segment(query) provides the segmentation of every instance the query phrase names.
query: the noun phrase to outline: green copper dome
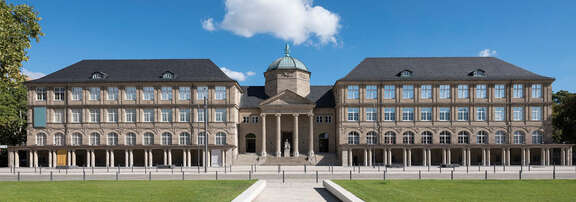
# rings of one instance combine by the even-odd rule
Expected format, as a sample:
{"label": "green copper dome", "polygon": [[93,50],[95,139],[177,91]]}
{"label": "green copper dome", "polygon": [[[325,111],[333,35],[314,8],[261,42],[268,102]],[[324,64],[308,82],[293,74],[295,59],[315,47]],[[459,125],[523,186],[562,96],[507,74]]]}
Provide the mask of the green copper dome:
{"label": "green copper dome", "polygon": [[284,56],[275,60],[272,64],[270,64],[267,70],[268,71],[280,69],[297,69],[305,71],[308,71],[307,67],[299,60],[291,56],[290,55],[290,48],[288,44],[286,44]]}

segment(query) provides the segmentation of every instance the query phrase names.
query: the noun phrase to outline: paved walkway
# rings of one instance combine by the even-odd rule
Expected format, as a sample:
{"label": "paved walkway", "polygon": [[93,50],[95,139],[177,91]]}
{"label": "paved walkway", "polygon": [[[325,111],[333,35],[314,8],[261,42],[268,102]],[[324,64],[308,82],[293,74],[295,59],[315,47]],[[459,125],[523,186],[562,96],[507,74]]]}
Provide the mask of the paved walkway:
{"label": "paved walkway", "polygon": [[282,181],[272,180],[267,180],[267,185],[263,192],[253,201],[258,202],[304,202],[302,201],[311,202],[322,202],[326,201],[335,202],[340,201],[335,197],[327,190],[323,187],[321,183],[317,183],[308,181],[293,181],[283,184]]}

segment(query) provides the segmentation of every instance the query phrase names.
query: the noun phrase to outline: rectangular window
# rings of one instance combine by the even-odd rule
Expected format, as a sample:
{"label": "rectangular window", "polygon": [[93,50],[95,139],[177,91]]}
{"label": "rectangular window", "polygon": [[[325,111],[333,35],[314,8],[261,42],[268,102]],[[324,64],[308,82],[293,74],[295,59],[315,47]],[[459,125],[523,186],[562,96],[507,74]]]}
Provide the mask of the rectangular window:
{"label": "rectangular window", "polygon": [[73,87],[72,90],[72,95],[71,100],[75,101],[79,101],[82,100],[82,88],[80,87]]}
{"label": "rectangular window", "polygon": [[513,98],[522,98],[523,96],[523,85],[521,84],[514,84],[513,87]]}
{"label": "rectangular window", "polygon": [[442,121],[450,121],[450,108],[444,107],[439,109],[439,120]]}
{"label": "rectangular window", "polygon": [[349,85],[347,88],[347,99],[358,99],[359,97],[359,89],[358,85]]}
{"label": "rectangular window", "polygon": [[64,110],[62,109],[54,109],[53,120],[54,123],[63,123],[64,115]]}
{"label": "rectangular window", "polygon": [[161,87],[161,100],[172,100],[173,97],[171,96],[173,95],[172,92],[172,87]]}
{"label": "rectangular window", "polygon": [[322,123],[323,117],[321,116],[316,116],[316,123]]}
{"label": "rectangular window", "polygon": [[100,109],[90,109],[89,112],[89,121],[92,123],[99,123],[100,121]]}
{"label": "rectangular window", "polygon": [[225,100],[226,96],[226,87],[224,86],[216,86],[215,89],[215,99],[218,100]]}
{"label": "rectangular window", "polygon": [[217,122],[225,122],[226,120],[226,109],[216,109],[215,120]]}
{"label": "rectangular window", "polygon": [[384,99],[394,99],[395,97],[395,86],[393,85],[385,85],[384,88]]}
{"label": "rectangular window", "polygon": [[531,89],[531,93],[532,91],[531,96],[533,98],[541,98],[542,96],[542,85],[540,84],[532,84]]}
{"label": "rectangular window", "polygon": [[205,118],[205,110],[203,109],[197,109],[197,121],[200,122],[204,122]]}
{"label": "rectangular window", "polygon": [[136,88],[134,87],[126,87],[125,90],[125,100],[136,100]]}
{"label": "rectangular window", "polygon": [[107,109],[107,120],[108,118],[107,122],[115,123],[118,122],[118,109],[114,108],[110,108],[112,109]]}
{"label": "rectangular window", "polygon": [[457,112],[457,120],[460,121],[468,121],[469,119],[469,109],[466,107],[458,107]]}
{"label": "rectangular window", "polygon": [[41,101],[45,101],[47,98],[47,92],[46,88],[36,88],[36,100]]}
{"label": "rectangular window", "polygon": [[346,120],[351,121],[358,121],[359,113],[359,109],[357,108],[348,108],[347,118],[349,118]]}
{"label": "rectangular window", "polygon": [[118,88],[116,87],[108,87],[107,92],[107,100],[117,100],[118,96]]}
{"label": "rectangular window", "polygon": [[89,87],[89,92],[90,92],[89,96],[89,100],[96,101],[96,100],[100,100],[100,88],[96,87],[91,87],[90,89]]}
{"label": "rectangular window", "polygon": [[413,121],[414,119],[414,108],[402,108],[402,120],[405,121]]}
{"label": "rectangular window", "polygon": [[486,121],[487,109],[486,107],[477,107],[476,110],[476,121]]}
{"label": "rectangular window", "polygon": [[476,98],[480,99],[484,99],[487,98],[486,85],[482,84],[478,84],[480,85],[476,85]]}
{"label": "rectangular window", "polygon": [[431,121],[432,119],[432,108],[427,107],[425,108],[421,108],[421,121]]}
{"label": "rectangular window", "polygon": [[414,89],[413,85],[403,85],[402,88],[402,98],[405,99],[413,99],[414,97]]}
{"label": "rectangular window", "polygon": [[366,108],[366,121],[376,121],[377,119],[377,109],[375,108]]}
{"label": "rectangular window", "polygon": [[161,109],[161,122],[172,122],[172,109],[164,108],[165,109]]}
{"label": "rectangular window", "polygon": [[504,121],[505,119],[505,108],[503,107],[495,107],[494,110],[494,120],[497,121]]}
{"label": "rectangular window", "polygon": [[539,121],[541,120],[542,108],[540,107],[531,107],[531,120],[534,121]]}
{"label": "rectangular window", "polygon": [[458,85],[458,98],[463,99],[468,98],[469,94],[469,92],[468,85]]}
{"label": "rectangular window", "polygon": [[72,109],[71,112],[72,117],[71,118],[71,122],[74,123],[81,123],[82,121],[82,109]]}
{"label": "rectangular window", "polygon": [[494,86],[495,99],[496,98],[505,98],[506,94],[505,93],[505,85],[503,84],[498,84]]}
{"label": "rectangular window", "polygon": [[430,85],[421,85],[421,99],[431,99],[432,97],[432,86]]}
{"label": "rectangular window", "polygon": [[384,121],[394,121],[395,119],[395,108],[384,108]]}
{"label": "rectangular window", "polygon": [[375,85],[367,85],[366,88],[366,99],[376,99],[378,95],[377,86]]}
{"label": "rectangular window", "polygon": [[180,109],[179,112],[179,121],[182,122],[190,122],[190,114],[191,110],[189,109]]}
{"label": "rectangular window", "polygon": [[143,100],[154,100],[154,87],[143,87]]}
{"label": "rectangular window", "polygon": [[513,107],[513,120],[516,121],[522,121],[523,119],[523,107]]}
{"label": "rectangular window", "polygon": [[57,101],[63,101],[65,97],[65,88],[60,87],[58,88],[54,88],[54,100]]}
{"label": "rectangular window", "polygon": [[450,85],[440,85],[439,88],[439,97],[442,99],[446,99],[450,98]]}
{"label": "rectangular window", "polygon": [[332,116],[328,115],[327,115],[323,118],[325,119],[325,123],[331,123],[332,121]]}
{"label": "rectangular window", "polygon": [[208,94],[208,87],[206,86],[198,86],[197,89],[197,98],[198,100],[202,100],[206,98],[207,98]]}
{"label": "rectangular window", "polygon": [[191,94],[191,88],[189,87],[179,87],[178,91],[179,95],[179,100],[190,100]]}
{"label": "rectangular window", "polygon": [[256,124],[257,123],[259,122],[259,116],[251,116],[252,123]]}
{"label": "rectangular window", "polygon": [[154,109],[144,109],[143,112],[143,121],[146,122],[154,122]]}
{"label": "rectangular window", "polygon": [[243,119],[243,123],[249,123],[250,121],[250,117],[246,116],[244,116]]}
{"label": "rectangular window", "polygon": [[125,109],[125,122],[127,122],[131,123],[136,122],[136,117],[137,117],[136,113],[136,109]]}

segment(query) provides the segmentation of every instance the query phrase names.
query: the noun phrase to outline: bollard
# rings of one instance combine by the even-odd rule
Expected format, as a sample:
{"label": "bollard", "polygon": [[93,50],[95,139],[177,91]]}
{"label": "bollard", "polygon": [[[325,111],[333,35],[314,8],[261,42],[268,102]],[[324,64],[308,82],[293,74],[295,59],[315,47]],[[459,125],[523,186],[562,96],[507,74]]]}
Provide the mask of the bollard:
{"label": "bollard", "polygon": [[91,168],[92,172],[92,176],[94,173],[94,167],[91,167],[92,169]]}
{"label": "bollard", "polygon": [[132,165],[131,167],[131,171],[133,174],[134,170],[134,167]]}
{"label": "bollard", "polygon": [[119,172],[116,172],[116,181],[118,181],[119,176]]}
{"label": "bollard", "polygon": [[478,167],[478,171],[480,171],[480,164]]}
{"label": "bollard", "polygon": [[496,173],[496,164],[494,164],[493,169],[494,169],[494,173]]}
{"label": "bollard", "polygon": [[453,176],[454,172],[452,169],[451,174],[451,180],[453,180]]}
{"label": "bollard", "polygon": [[53,172],[51,170],[50,175],[50,181],[53,181]]}
{"label": "bollard", "polygon": [[249,174],[248,177],[249,175],[249,180],[251,180],[252,176],[251,178],[252,174],[252,172],[253,171],[249,170]]}
{"label": "bollard", "polygon": [[380,166],[378,164],[378,172],[380,172]]}
{"label": "bollard", "polygon": [[218,171],[216,171],[215,175],[215,179],[218,180]]}
{"label": "bollard", "polygon": [[174,169],[175,168],[171,167],[171,172],[172,176],[174,173]]}
{"label": "bollard", "polygon": [[39,172],[41,176],[42,174],[42,167],[40,167],[39,171],[41,172]]}
{"label": "bollard", "polygon": [[333,176],[334,169],[333,165],[331,168],[331,173]]}
{"label": "bollard", "polygon": [[349,180],[352,180],[352,171],[350,169],[349,176]]}
{"label": "bollard", "polygon": [[419,180],[421,180],[421,173],[420,169],[418,173],[419,175]]}
{"label": "bollard", "polygon": [[151,176],[151,172],[149,172],[149,181],[151,181],[152,177]]}
{"label": "bollard", "polygon": [[553,171],[553,178],[555,181],[556,177],[556,171],[555,166],[554,164]]}
{"label": "bollard", "polygon": [[503,172],[507,171],[506,170],[506,166],[507,165],[503,164]]}
{"label": "bollard", "polygon": [[318,172],[318,171],[316,171],[316,183],[318,183],[318,177],[319,179]]}
{"label": "bollard", "polygon": [[107,174],[109,171],[109,167],[107,165]]}
{"label": "bollard", "polygon": [[386,169],[383,173],[383,179],[385,182],[386,178],[386,171],[387,173]]}
{"label": "bollard", "polygon": [[185,180],[185,174],[182,170],[182,180]]}
{"label": "bollard", "polygon": [[308,172],[307,171],[307,167],[305,163],[304,165],[304,173]]}
{"label": "bollard", "polygon": [[20,181],[21,180],[21,176],[19,171],[17,174],[17,180]]}
{"label": "bollard", "polygon": [[117,171],[118,173],[122,170],[120,170],[120,166],[117,167]]}
{"label": "bollard", "polygon": [[279,174],[281,170],[280,164],[278,164],[277,169],[277,173]]}
{"label": "bollard", "polygon": [[428,172],[430,172],[430,165],[427,166]]}
{"label": "bollard", "polygon": [[468,175],[469,171],[469,166],[467,164],[466,168],[466,172]]}
{"label": "bollard", "polygon": [[519,180],[522,180],[522,170],[520,170],[519,173]]}
{"label": "bollard", "polygon": [[440,173],[442,173],[442,167],[440,167],[439,172]]}
{"label": "bollard", "polygon": [[83,181],[87,180],[86,179],[86,175],[84,170],[83,172]]}
{"label": "bollard", "polygon": [[66,167],[65,172],[66,175],[68,175],[68,167]]}
{"label": "bollard", "polygon": [[528,170],[530,173],[531,169],[531,166],[528,166]]}
{"label": "bollard", "polygon": [[361,173],[361,166],[358,166],[358,173]]}
{"label": "bollard", "polygon": [[200,166],[197,166],[197,170],[199,174],[200,172]]}
{"label": "bollard", "polygon": [[403,166],[403,173],[405,171],[405,167],[407,166]]}
{"label": "bollard", "polygon": [[487,170],[485,170],[485,177],[484,175],[486,181],[487,179]]}
{"label": "bollard", "polygon": [[254,165],[254,172],[257,172],[257,165]]}
{"label": "bollard", "polygon": [[282,183],[285,183],[285,172],[283,169],[282,174]]}

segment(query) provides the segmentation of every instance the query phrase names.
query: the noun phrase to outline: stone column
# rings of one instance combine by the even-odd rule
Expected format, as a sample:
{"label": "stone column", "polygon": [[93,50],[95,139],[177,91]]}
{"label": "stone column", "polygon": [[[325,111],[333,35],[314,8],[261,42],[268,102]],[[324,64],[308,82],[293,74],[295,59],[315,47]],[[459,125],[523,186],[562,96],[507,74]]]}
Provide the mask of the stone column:
{"label": "stone column", "polygon": [[76,166],[77,162],[76,164],[77,161],[76,160],[77,155],[76,154],[76,150],[72,150],[72,166]]}
{"label": "stone column", "polygon": [[506,165],[506,149],[504,148],[500,149],[502,150],[502,156],[501,154],[502,158],[501,156],[502,160],[502,165]]}
{"label": "stone column", "polygon": [[486,152],[487,166],[490,166],[491,164],[491,152],[490,148],[487,148]]}
{"label": "stone column", "polygon": [[449,147],[447,150],[447,163],[450,164],[452,163],[451,158],[451,150]]}
{"label": "stone column", "polygon": [[382,155],[383,159],[383,164],[386,165],[388,164],[388,157],[387,159],[388,155],[387,152],[387,148],[384,148],[383,151]]}
{"label": "stone column", "polygon": [[183,167],[188,167],[187,162],[188,164],[187,159],[187,153],[186,151],[188,150],[184,149],[182,151],[183,156],[182,154],[182,157]]}
{"label": "stone column", "polygon": [[424,147],[422,150],[423,155],[422,153],[423,159],[422,164],[423,166],[427,166],[427,151]]}
{"label": "stone column", "polygon": [[566,165],[566,153],[565,148],[561,148],[561,165],[564,166]]}
{"label": "stone column", "polygon": [[93,150],[91,150],[91,164],[92,162],[91,167],[95,167],[96,163],[95,165],[95,151]]}
{"label": "stone column", "polygon": [[388,164],[391,165],[393,161],[391,160],[393,160],[392,155],[392,150],[390,147],[388,150]]}
{"label": "stone column", "polygon": [[346,149],[342,149],[341,152],[341,157],[340,155],[342,166],[349,166],[348,161],[348,150]]}
{"label": "stone column", "polygon": [[373,165],[372,158],[372,154],[373,156],[372,151],[371,149],[368,149],[368,160],[367,158],[368,162],[368,166],[372,166]]}
{"label": "stone column", "polygon": [[13,151],[9,151],[8,154],[8,166],[9,168],[13,168],[14,166],[15,159],[14,158],[14,153]]}
{"label": "stone column", "polygon": [[38,151],[36,150],[34,150],[33,154],[34,152],[34,167],[38,167]]}
{"label": "stone column", "polygon": [[[153,165],[154,160],[153,157],[153,151],[151,148],[149,151],[148,149],[149,160],[148,158],[149,162],[149,167],[152,167]],[[205,140],[206,142],[206,139]]]}
{"label": "stone column", "polygon": [[191,150],[189,149],[187,149],[187,159],[189,168],[191,166],[192,166],[191,154]]}
{"label": "stone column", "polygon": [[281,146],[282,148],[281,139],[281,114],[275,114],[276,118],[276,157],[281,157]]}
{"label": "stone column", "polygon": [[28,153],[28,166],[31,168],[35,167],[34,166],[33,161],[34,163],[34,154],[32,150],[29,150]]}
{"label": "stone column", "polygon": [[484,148],[482,148],[482,164],[483,166],[487,166],[486,155],[486,149]]}
{"label": "stone column", "polygon": [[52,161],[53,156],[52,155],[52,151],[50,150],[48,150],[48,160],[49,166],[50,168],[54,167],[53,164],[53,159]]}
{"label": "stone column", "polygon": [[309,122],[309,143],[308,147],[309,152],[309,156],[313,156],[314,154],[314,124],[314,115],[312,114],[308,114]]}
{"label": "stone column", "polygon": [[130,166],[129,163],[130,159],[129,158],[129,150],[125,150],[125,167],[129,167]]}
{"label": "stone column", "polygon": [[521,148],[521,166],[525,166],[526,158],[525,148]]}
{"label": "stone column", "polygon": [[445,148],[443,148],[442,151],[442,164],[445,164],[443,165],[447,164],[447,152]]}
{"label": "stone column", "polygon": [[465,166],[467,165],[467,161],[466,148],[462,148],[462,165]]}
{"label": "stone column", "polygon": [[506,151],[507,151],[506,154],[506,158],[507,166],[510,166],[511,164],[511,160],[510,156],[511,152],[510,153],[510,148],[507,148]]}
{"label": "stone column", "polygon": [[267,155],[266,148],[267,141],[266,140],[266,114],[261,114],[262,131],[262,135],[261,152],[261,156],[265,157]]}
{"label": "stone column", "polygon": [[67,161],[66,164],[67,166],[71,166],[71,151],[69,150],[66,151],[67,155],[66,157]]}
{"label": "stone column", "polygon": [[149,167],[149,159],[148,150],[144,150],[144,167]]}
{"label": "stone column", "polygon": [[15,159],[14,163],[14,167],[16,167],[16,168],[20,167],[20,161],[19,152],[16,150],[14,153],[14,159]]}
{"label": "stone column", "polygon": [[471,166],[471,150],[469,147],[467,150],[467,165],[470,166]]}
{"label": "stone column", "polygon": [[412,163],[411,158],[411,149],[407,149],[407,158],[408,162],[407,160],[408,167],[411,167]]}
{"label": "stone column", "polygon": [[134,166],[133,160],[134,162],[133,153],[133,149],[130,149],[129,153],[130,157],[129,162],[130,162],[129,166],[132,167]]}
{"label": "stone column", "polygon": [[432,162],[431,157],[431,150],[429,147],[427,150],[427,156],[428,164],[427,165],[431,166],[432,165],[431,162]]}
{"label": "stone column", "polygon": [[403,150],[403,163],[404,167],[407,167],[407,152],[405,148]]}
{"label": "stone column", "polygon": [[367,149],[363,149],[364,156],[363,163],[364,166],[368,166],[368,153]]}
{"label": "stone column", "polygon": [[110,151],[108,150],[106,150],[106,167],[109,167],[110,166],[109,161],[110,163]]}
{"label": "stone column", "polygon": [[350,147],[348,150],[348,165],[351,166],[352,164],[352,162],[353,158],[352,160],[353,156],[352,150]]}
{"label": "stone column", "polygon": [[110,167],[115,167],[115,157],[114,150],[110,150]]}
{"label": "stone column", "polygon": [[172,158],[171,149],[168,149],[167,153],[168,151],[168,165],[172,165]]}
{"label": "stone column", "polygon": [[530,151],[531,153],[530,149],[531,150],[530,148],[526,148],[526,165],[529,166],[530,166],[531,162],[531,155]]}
{"label": "stone column", "polygon": [[297,114],[293,114],[294,120],[293,138],[293,155],[294,157],[298,157],[299,155],[299,135],[298,131],[299,127],[298,128],[299,115]]}

